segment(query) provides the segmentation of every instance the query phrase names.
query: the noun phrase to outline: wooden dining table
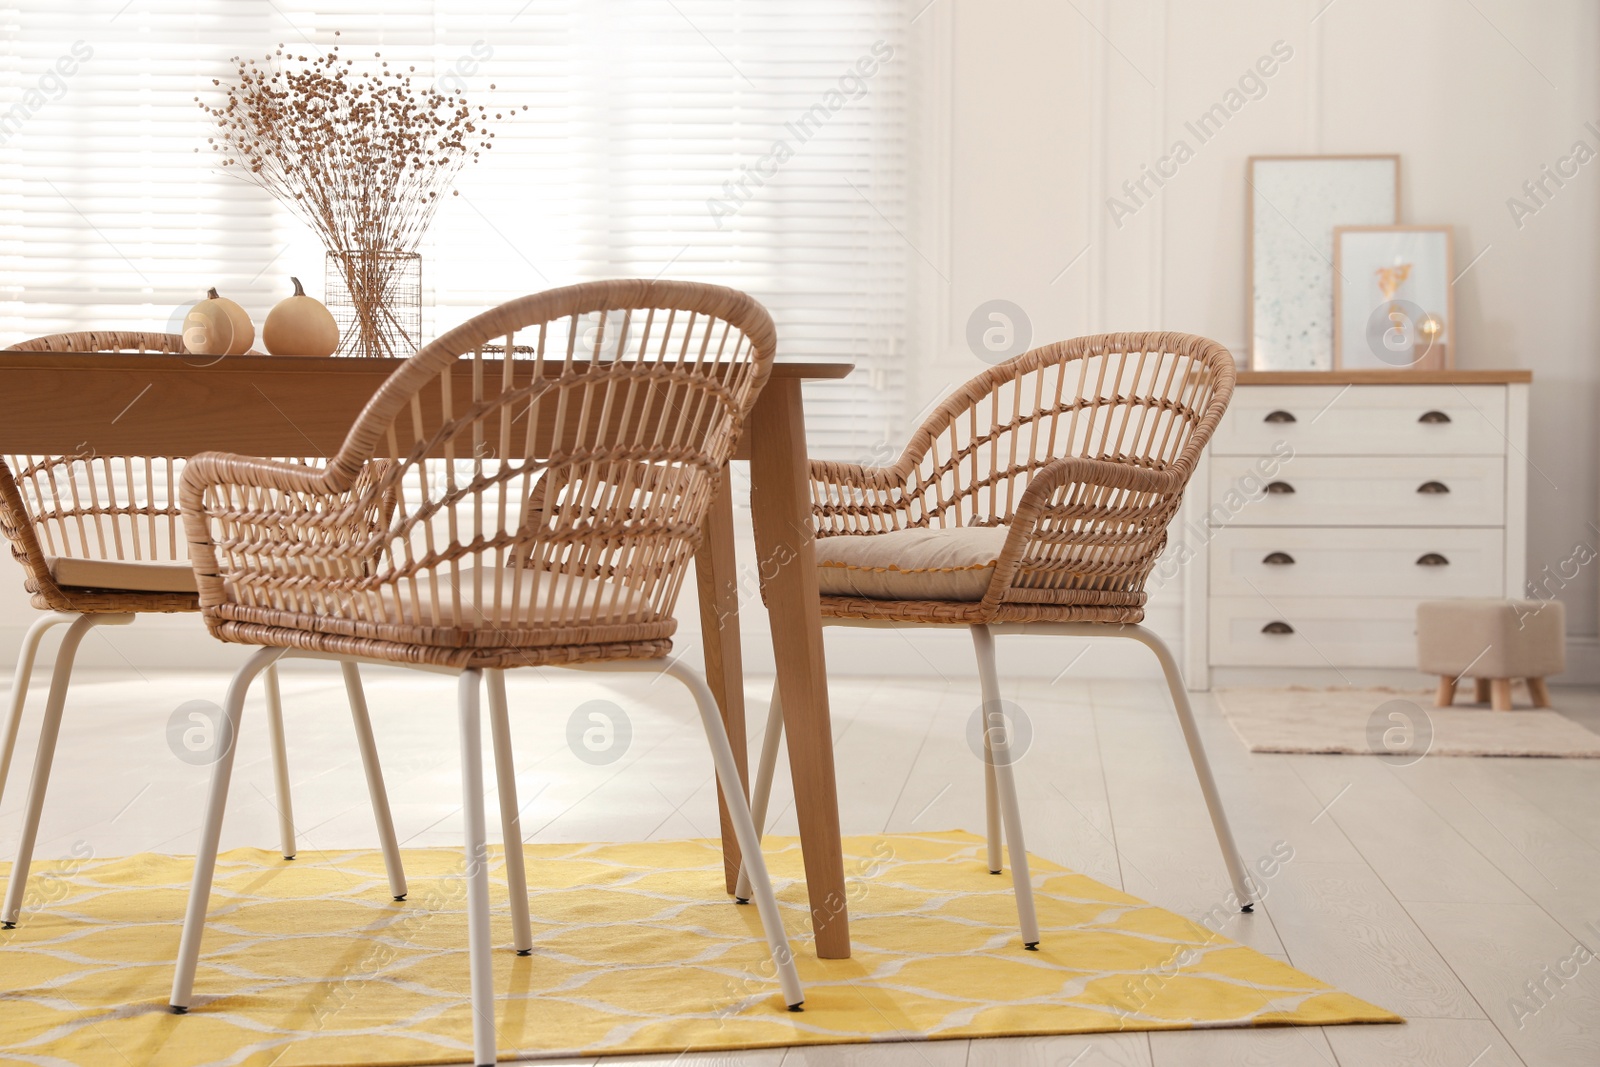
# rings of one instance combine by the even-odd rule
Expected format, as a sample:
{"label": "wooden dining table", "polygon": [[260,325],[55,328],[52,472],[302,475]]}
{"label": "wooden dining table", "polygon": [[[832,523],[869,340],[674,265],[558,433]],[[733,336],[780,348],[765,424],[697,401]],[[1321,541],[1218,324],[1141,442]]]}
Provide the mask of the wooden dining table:
{"label": "wooden dining table", "polygon": [[[364,405],[403,360],[240,355],[221,358],[171,355],[4,351],[0,353],[0,392],[7,414],[0,422],[0,455],[186,456],[213,450],[263,456],[329,457],[337,451]],[[757,572],[768,607],[817,956],[846,959],[851,951],[811,518],[802,382],[843,378],[853,369],[849,364],[777,363],[748,421],[736,459],[749,461]],[[725,470],[696,560],[706,673],[724,718],[748,796],[747,739],[739,626],[740,574],[736,565],[732,481]],[[726,889],[733,892],[740,860],[725,802],[720,801]],[[468,389],[471,361],[461,361],[462,388]]]}

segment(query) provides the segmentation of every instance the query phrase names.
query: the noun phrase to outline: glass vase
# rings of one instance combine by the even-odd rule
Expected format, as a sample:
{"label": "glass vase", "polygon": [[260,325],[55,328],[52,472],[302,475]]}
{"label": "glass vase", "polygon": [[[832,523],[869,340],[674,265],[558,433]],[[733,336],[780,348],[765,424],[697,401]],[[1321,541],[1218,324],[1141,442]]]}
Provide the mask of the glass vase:
{"label": "glass vase", "polygon": [[328,251],[326,255],[326,302],[340,329],[339,356],[407,358],[417,352],[421,339],[421,258],[420,253],[370,249]]}

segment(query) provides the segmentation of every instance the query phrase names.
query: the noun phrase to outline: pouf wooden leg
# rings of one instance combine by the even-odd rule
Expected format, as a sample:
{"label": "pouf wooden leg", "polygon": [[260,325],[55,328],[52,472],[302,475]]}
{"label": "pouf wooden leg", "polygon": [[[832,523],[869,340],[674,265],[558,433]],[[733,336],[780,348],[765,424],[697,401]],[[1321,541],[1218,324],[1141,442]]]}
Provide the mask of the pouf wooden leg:
{"label": "pouf wooden leg", "polygon": [[1490,680],[1491,698],[1491,705],[1494,711],[1512,711],[1511,678],[1495,678]]}
{"label": "pouf wooden leg", "polygon": [[1453,677],[1446,675],[1441,675],[1439,679],[1435,703],[1437,707],[1447,707],[1453,704],[1455,694],[1456,682]]}
{"label": "pouf wooden leg", "polygon": [[1475,688],[1474,693],[1474,703],[1487,703],[1491,700],[1490,680],[1486,678],[1474,678],[1474,684]]}
{"label": "pouf wooden leg", "polygon": [[1526,682],[1535,707],[1546,708],[1552,706],[1544,678],[1527,678]]}

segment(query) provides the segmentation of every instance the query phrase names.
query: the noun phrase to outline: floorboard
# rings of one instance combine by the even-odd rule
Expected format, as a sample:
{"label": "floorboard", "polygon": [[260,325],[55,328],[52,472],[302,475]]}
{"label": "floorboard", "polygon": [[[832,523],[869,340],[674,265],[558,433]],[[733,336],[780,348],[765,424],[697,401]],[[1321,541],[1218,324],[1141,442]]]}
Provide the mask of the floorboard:
{"label": "floorboard", "polygon": [[1153,1067],[1281,1067],[1292,1064],[1296,1067],[1340,1067],[1321,1028],[1307,1027],[1287,1027],[1246,1031],[1225,1029],[1153,1032],[1149,1035]]}
{"label": "floorboard", "polygon": [[1413,904],[1408,910],[1429,939],[1462,980],[1503,1037],[1527,1064],[1539,1067],[1590,1067],[1600,1060],[1600,965],[1589,952],[1587,964],[1575,959],[1576,940],[1537,905]]}

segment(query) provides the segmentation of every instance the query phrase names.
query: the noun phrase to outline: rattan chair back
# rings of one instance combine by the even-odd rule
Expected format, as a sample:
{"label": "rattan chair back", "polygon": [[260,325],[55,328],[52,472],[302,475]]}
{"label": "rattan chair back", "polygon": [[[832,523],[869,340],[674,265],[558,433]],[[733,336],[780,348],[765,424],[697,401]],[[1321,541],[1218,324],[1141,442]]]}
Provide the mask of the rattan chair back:
{"label": "rattan chair back", "polygon": [[1074,339],[1037,348],[976,376],[938,407],[917,431],[908,450],[922,454],[913,476],[913,496],[923,517],[940,525],[991,525],[1009,521],[1032,476],[1058,457],[1098,459],[1181,475],[1185,481],[1232,395],[1234,372],[1231,356],[1216,342],[1180,334],[1116,334]]}
{"label": "rattan chair back", "polygon": [[[53,580],[46,557],[129,562],[182,562],[188,558],[174,489],[183,460],[173,457],[107,456],[88,451],[70,456],[0,455],[0,528],[25,572],[25,584],[37,609],[67,611],[186,611],[198,607],[194,593],[147,593],[64,589]],[[89,331],[37,337],[8,347],[7,351],[153,353],[184,353],[181,335],[130,331]]]}
{"label": "rattan chair back", "polygon": [[[1231,398],[1236,376],[1232,357],[1222,345],[1199,336],[1151,332],[1090,336],[1042,346],[988,369],[955,391],[920,426],[895,465],[876,469],[822,462],[812,464],[812,493],[819,536],[879,533],[906,527],[1008,526],[1012,529],[982,608],[947,606],[899,613],[942,621],[947,616],[1054,618],[1050,612],[998,611],[1001,604],[1078,605],[1136,610],[1145,602],[1144,584],[1162,549],[1185,486]],[[869,605],[873,615],[895,614],[899,609]],[[1115,621],[1136,621],[1137,611],[1130,610]]]}
{"label": "rattan chair back", "polygon": [[[429,344],[380,387],[325,470],[313,471],[257,459],[210,454],[194,457],[183,478],[183,501],[207,620],[223,639],[349,652],[402,661],[487,666],[659,653],[676,625],[671,613],[717,481],[773,361],[776,334],[767,312],[745,293],[687,282],[610,281],[573,286],[514,300],[469,321]],[[386,521],[366,537],[351,534],[351,510],[370,511],[380,497],[390,503]],[[363,490],[358,483],[375,459],[385,461]],[[462,388],[462,360],[470,361],[470,387]]]}

